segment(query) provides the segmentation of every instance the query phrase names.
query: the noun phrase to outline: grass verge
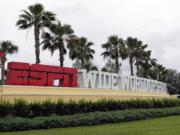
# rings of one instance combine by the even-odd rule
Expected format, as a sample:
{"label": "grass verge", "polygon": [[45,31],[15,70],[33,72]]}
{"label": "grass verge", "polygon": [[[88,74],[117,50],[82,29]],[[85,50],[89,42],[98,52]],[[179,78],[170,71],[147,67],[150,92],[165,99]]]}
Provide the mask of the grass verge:
{"label": "grass verge", "polygon": [[136,121],[132,122],[118,123],[101,125],[91,126],[76,127],[70,128],[59,128],[44,130],[45,129],[37,130],[26,131],[16,132],[0,132],[0,135],[179,135],[180,133],[180,127],[179,129],[180,121],[180,116],[169,116],[171,117],[159,118],[148,120]]}

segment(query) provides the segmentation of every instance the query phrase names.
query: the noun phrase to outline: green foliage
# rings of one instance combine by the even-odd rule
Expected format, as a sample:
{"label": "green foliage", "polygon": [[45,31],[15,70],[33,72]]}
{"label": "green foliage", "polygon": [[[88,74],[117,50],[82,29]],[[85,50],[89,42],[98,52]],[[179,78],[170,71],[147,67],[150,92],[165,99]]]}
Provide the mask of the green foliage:
{"label": "green foliage", "polygon": [[14,104],[10,103],[6,101],[2,101],[0,104],[0,117],[10,116],[15,117],[17,116],[22,117],[29,117],[31,118],[39,116],[61,115],[69,115],[81,113],[85,113],[99,111],[103,112],[117,110],[134,109],[147,108],[145,109],[155,108],[176,107],[180,106],[180,100],[178,99],[158,99],[138,100],[140,99],[134,100],[111,100],[103,99],[96,102],[81,100],[77,102],[76,102],[72,100],[68,102],[64,102],[64,101],[60,99],[56,102],[52,102],[51,100],[47,100],[42,102],[36,102],[28,103],[27,101],[20,99],[21,100],[16,100]]}
{"label": "green foliage", "polygon": [[42,109],[42,114],[40,115],[45,116],[52,115],[55,111],[55,103],[51,102],[53,101],[48,100],[43,102],[42,103],[42,107],[41,105]]}
{"label": "green foliage", "polygon": [[0,104],[0,117],[4,117],[11,114],[13,108],[12,104],[8,103],[10,102],[5,101],[1,101]]}
{"label": "green foliage", "polygon": [[74,128],[68,127],[70,128],[57,128],[46,130],[48,129],[32,130],[31,131],[7,132],[1,133],[1,135],[41,135],[39,134],[48,135],[179,135],[180,133],[180,127],[179,129],[180,121],[180,116],[171,116],[169,117],[157,118],[149,120],[145,120],[132,122],[116,123],[93,126],[89,127],[89,126],[78,127]]}
{"label": "green foliage", "polygon": [[125,122],[130,121],[148,119],[152,118],[168,116],[175,115],[180,115],[180,107],[174,107],[176,108],[146,109],[135,109],[120,111],[97,112],[87,113],[74,115],[64,116],[57,116],[39,117],[31,118],[33,119],[16,117],[15,118],[11,117],[1,118],[0,121],[0,131],[17,131],[35,129],[44,129],[62,127],[68,127],[83,126],[88,125],[86,126],[93,125],[109,123]]}
{"label": "green foliage", "polygon": [[69,51],[69,55],[70,59],[75,60],[76,60],[74,64],[72,65],[75,67],[79,69],[87,69],[88,71],[91,70],[97,70],[97,67],[93,64],[92,60],[94,57],[95,50],[91,48],[94,44],[93,42],[89,42],[87,38],[83,37],[71,36],[71,37],[68,41],[67,48],[68,46]]}
{"label": "green foliage", "polygon": [[167,69],[167,71],[165,77],[166,78],[165,81],[168,85],[167,86],[167,87],[169,94],[179,94],[180,92],[180,73],[175,70],[171,69]]}
{"label": "green foliage", "polygon": [[40,41],[41,33],[44,33],[44,28],[49,28],[50,24],[55,21],[55,14],[49,11],[47,11],[45,10],[43,5],[38,3],[36,3],[36,4],[28,6],[27,10],[23,10],[20,12],[22,12],[19,16],[19,18],[17,22],[16,21],[16,26],[21,30],[26,30],[31,28],[34,27],[34,30],[35,46],[36,64],[39,64],[40,62]]}
{"label": "green foliage", "polygon": [[29,111],[29,106],[26,101],[22,99],[17,99],[19,100],[15,100],[15,104],[13,106],[13,112],[12,112],[14,116],[19,116],[24,117],[28,115]]}
{"label": "green foliage", "polygon": [[122,60],[126,59],[128,55],[127,56],[127,51],[125,45],[125,43],[123,39],[118,37],[117,35],[112,35],[108,38],[107,42],[101,45],[104,51],[104,52],[100,54],[105,58],[107,58],[111,60],[115,61],[115,67],[116,73],[119,73],[119,71],[121,64],[119,62],[119,58],[123,59]]}
{"label": "green foliage", "polygon": [[8,41],[1,41],[0,44],[0,52],[2,52],[6,55],[5,56],[0,58],[1,64],[2,64],[1,67],[1,79],[0,84],[4,84],[5,70],[6,72],[5,66],[7,59],[7,55],[9,54],[13,54],[17,52],[18,51],[18,47],[12,43],[13,42],[6,40]]}
{"label": "green foliage", "polygon": [[64,67],[63,66],[64,60],[64,55],[65,55],[67,51],[66,52],[66,48],[65,46],[68,41],[67,39],[69,39],[72,35],[74,32],[70,25],[64,24],[63,26],[59,20],[57,23],[51,23],[51,25],[49,27],[50,32],[45,32],[43,36],[43,40],[42,42],[43,46],[43,50],[44,50],[48,49],[51,53],[53,55],[55,50],[58,50],[59,52],[59,58],[60,66]]}

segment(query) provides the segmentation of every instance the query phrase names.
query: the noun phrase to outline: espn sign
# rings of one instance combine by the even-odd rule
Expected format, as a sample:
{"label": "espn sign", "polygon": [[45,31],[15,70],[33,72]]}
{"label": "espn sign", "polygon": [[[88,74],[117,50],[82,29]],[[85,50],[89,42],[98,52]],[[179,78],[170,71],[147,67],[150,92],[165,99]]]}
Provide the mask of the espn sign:
{"label": "espn sign", "polygon": [[38,64],[34,64],[30,65],[29,63],[13,62],[9,62],[11,63],[8,63],[8,69],[6,77],[6,84],[9,85],[21,85],[40,86],[54,86],[54,81],[57,81],[57,79],[59,83],[58,84],[59,87],[77,87],[78,85],[78,79],[77,74],[78,72],[76,68],[71,68],[55,66],[45,65]]}

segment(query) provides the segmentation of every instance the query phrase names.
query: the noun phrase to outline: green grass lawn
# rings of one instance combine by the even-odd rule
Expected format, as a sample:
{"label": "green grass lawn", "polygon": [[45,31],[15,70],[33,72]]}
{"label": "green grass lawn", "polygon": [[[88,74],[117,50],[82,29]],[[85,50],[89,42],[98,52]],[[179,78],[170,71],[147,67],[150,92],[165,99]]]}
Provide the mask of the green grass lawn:
{"label": "green grass lawn", "polygon": [[110,124],[95,126],[89,126],[70,128],[62,128],[43,130],[21,131],[22,132],[8,132],[0,133],[0,135],[180,135],[180,116],[173,116],[171,117],[159,118],[155,119],[139,121],[122,123],[116,124]]}

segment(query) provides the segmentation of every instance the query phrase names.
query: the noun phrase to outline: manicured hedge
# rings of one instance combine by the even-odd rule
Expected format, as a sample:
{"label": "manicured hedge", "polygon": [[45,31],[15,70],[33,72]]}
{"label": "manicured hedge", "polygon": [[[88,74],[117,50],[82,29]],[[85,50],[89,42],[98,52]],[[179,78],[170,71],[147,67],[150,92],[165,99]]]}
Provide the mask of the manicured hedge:
{"label": "manicured hedge", "polygon": [[37,102],[29,103],[23,100],[18,100],[13,104],[10,103],[6,101],[1,102],[0,105],[0,117],[10,116],[14,117],[18,116],[23,117],[35,117],[40,116],[61,115],[69,115],[81,113],[85,113],[99,111],[106,112],[104,111],[123,110],[128,109],[149,108],[159,108],[172,107],[176,107],[180,106],[180,100],[178,99],[156,99],[136,100],[129,100],[123,101],[111,100],[107,100],[103,99],[105,100],[100,100],[96,102],[81,100],[78,102],[73,101],[65,102],[62,100],[58,100],[57,102],[53,102],[49,100],[42,102]]}
{"label": "manicured hedge", "polygon": [[40,129],[56,128],[61,127],[69,127],[94,125],[107,123],[124,122],[130,121],[147,119],[161,117],[175,115],[180,115],[180,107],[175,107],[173,108],[150,109],[138,109],[124,110],[118,111],[100,112],[96,112],[80,114],[65,116],[55,116],[37,117],[33,118],[11,117],[1,118],[0,121],[0,131],[19,131],[23,130]]}

